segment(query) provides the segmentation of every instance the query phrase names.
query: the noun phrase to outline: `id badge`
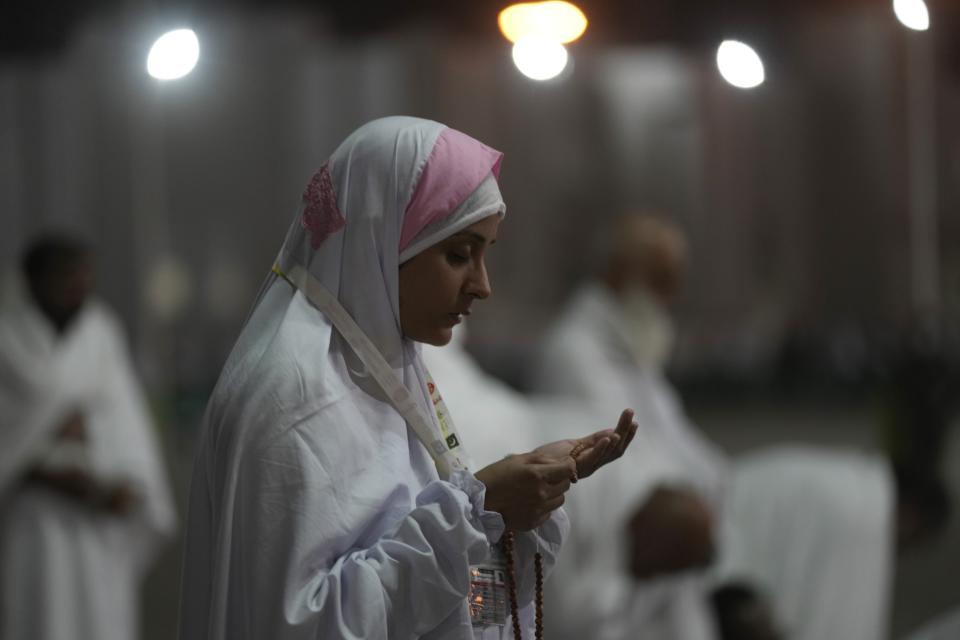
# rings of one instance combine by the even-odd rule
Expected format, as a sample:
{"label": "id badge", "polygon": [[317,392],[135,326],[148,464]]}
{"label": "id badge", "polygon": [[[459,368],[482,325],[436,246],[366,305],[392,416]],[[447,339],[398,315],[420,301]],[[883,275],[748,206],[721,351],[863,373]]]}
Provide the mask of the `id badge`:
{"label": "id badge", "polygon": [[487,563],[470,566],[470,587],[468,601],[472,625],[480,627],[494,625],[505,626],[508,614],[506,574],[506,562],[503,552],[495,544],[491,549],[491,556]]}

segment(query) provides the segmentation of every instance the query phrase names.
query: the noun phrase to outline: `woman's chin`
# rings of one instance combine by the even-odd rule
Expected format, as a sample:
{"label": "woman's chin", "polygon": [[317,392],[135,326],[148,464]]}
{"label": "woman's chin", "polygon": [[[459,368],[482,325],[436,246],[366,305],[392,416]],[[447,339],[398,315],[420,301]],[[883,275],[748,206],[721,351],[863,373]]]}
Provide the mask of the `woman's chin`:
{"label": "woman's chin", "polygon": [[422,336],[412,337],[415,341],[434,346],[442,347],[450,343],[453,336],[453,332],[452,328],[439,328],[430,332],[425,332]]}

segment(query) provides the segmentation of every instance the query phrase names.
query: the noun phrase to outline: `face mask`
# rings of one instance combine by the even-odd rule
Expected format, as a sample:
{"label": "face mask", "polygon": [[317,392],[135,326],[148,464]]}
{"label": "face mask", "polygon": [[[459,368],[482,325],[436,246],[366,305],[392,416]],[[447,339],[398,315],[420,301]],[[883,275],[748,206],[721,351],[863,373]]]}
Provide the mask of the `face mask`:
{"label": "face mask", "polygon": [[626,337],[630,351],[637,363],[663,369],[671,353],[675,339],[675,331],[673,323],[663,306],[645,288],[633,287],[623,294],[622,307],[627,333]]}

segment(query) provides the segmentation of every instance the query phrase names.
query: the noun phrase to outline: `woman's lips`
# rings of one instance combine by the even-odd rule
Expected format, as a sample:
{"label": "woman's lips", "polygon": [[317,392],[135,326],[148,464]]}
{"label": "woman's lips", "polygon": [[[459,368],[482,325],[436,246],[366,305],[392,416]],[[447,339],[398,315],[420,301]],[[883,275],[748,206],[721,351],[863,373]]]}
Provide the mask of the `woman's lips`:
{"label": "woman's lips", "polygon": [[458,324],[462,321],[464,317],[471,315],[471,309],[465,309],[461,311],[449,313],[448,316],[453,325]]}

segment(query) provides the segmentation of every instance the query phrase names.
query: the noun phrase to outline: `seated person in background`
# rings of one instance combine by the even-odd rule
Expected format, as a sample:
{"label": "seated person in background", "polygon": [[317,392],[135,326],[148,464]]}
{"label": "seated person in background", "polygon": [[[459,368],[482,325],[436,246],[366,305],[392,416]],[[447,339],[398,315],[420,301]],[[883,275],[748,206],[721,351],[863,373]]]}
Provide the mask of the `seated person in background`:
{"label": "seated person in background", "polygon": [[630,214],[619,217],[607,231],[608,240],[599,275],[575,294],[546,336],[534,384],[538,391],[600,407],[630,403],[640,425],[636,444],[620,467],[566,503],[574,526],[564,555],[557,566],[554,583],[569,618],[553,631],[558,638],[596,637],[601,638],[655,637],[665,640],[695,640],[715,638],[705,570],[714,556],[727,464],[723,455],[689,422],[663,371],[675,334],[667,309],[679,292],[686,266],[687,247],[683,234],[672,224],[653,216]]}
{"label": "seated person in background", "polygon": [[70,237],[49,234],[30,245],[23,260],[23,287],[10,288],[0,314],[0,581],[0,638],[41,640],[131,640],[138,636],[139,587],[160,543],[173,534],[176,517],[150,419],[126,349],[118,321],[104,305],[91,297],[92,267],[88,250]]}

